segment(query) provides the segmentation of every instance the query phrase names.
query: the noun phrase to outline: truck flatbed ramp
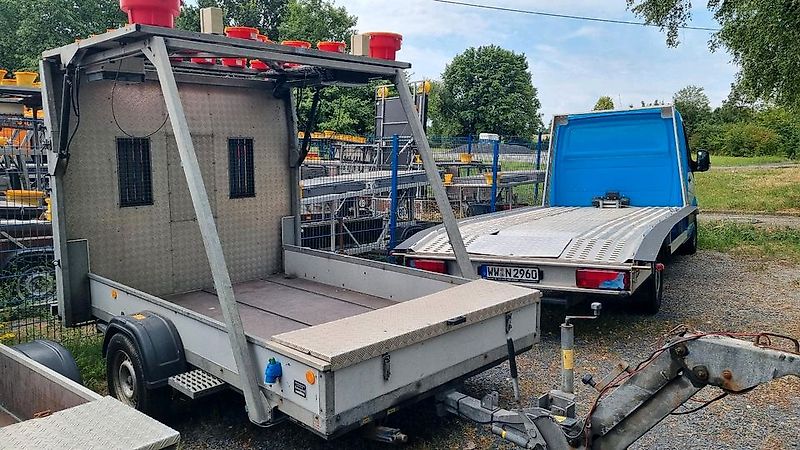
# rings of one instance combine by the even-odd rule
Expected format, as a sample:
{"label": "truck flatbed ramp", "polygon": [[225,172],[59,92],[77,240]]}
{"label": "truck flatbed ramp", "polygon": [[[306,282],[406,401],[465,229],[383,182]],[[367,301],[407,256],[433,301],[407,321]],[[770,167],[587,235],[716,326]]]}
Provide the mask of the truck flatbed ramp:
{"label": "truck flatbed ramp", "polygon": [[331,365],[331,370],[337,370],[435,337],[532,304],[537,300],[539,293],[526,293],[513,286],[479,280],[438,293],[346,318],[273,336],[272,341],[323,360]]}

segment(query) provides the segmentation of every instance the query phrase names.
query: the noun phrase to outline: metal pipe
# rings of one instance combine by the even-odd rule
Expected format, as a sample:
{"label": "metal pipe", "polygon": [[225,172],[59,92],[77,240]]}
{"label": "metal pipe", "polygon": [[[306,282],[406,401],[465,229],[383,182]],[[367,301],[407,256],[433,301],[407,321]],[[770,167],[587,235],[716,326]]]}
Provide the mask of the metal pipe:
{"label": "metal pipe", "polygon": [[243,324],[236,301],[229,271],[225,259],[220,237],[216,225],[190,132],[189,125],[180,96],[165,43],[163,38],[157,36],[150,39],[150,44],[143,52],[156,68],[173,131],[192,202],[211,271],[214,284],[222,311],[230,346],[246,402],[248,416],[253,423],[264,424],[271,421],[272,415],[258,385],[259,373],[245,335]]}
{"label": "metal pipe", "polygon": [[[537,143],[536,150],[535,175],[540,170],[541,164],[541,158],[543,139],[541,130],[540,132],[539,130]],[[534,205],[539,195],[539,182],[537,181],[534,185],[534,200],[533,198]]]}
{"label": "metal pipe", "polygon": [[491,199],[491,212],[496,212],[496,200],[498,188],[498,173],[499,153],[499,149],[500,141],[494,141],[493,146],[492,178]]}
{"label": "metal pipe", "polygon": [[391,199],[389,223],[390,240],[389,245],[389,251],[391,252],[396,245],[397,212],[398,204],[398,165],[399,143],[399,136],[395,134],[392,138],[391,178]]}
{"label": "metal pipe", "polygon": [[476,278],[477,275],[472,265],[452,208],[442,181],[432,152],[423,128],[416,111],[410,91],[408,87],[405,72],[401,69],[396,69],[394,81],[398,94],[423,163],[424,169],[443,219],[444,224],[461,276],[465,278]]}
{"label": "metal pipe", "polygon": [[561,331],[561,342],[562,364],[561,391],[572,394],[574,393],[574,326],[568,323],[564,323],[560,325]]}

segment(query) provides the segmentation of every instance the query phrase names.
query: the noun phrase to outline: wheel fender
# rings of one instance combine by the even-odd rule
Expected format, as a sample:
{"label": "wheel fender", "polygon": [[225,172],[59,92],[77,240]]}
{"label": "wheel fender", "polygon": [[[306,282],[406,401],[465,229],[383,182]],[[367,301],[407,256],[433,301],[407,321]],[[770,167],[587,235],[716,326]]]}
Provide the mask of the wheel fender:
{"label": "wheel fender", "polygon": [[40,339],[14,346],[13,349],[18,352],[52,370],[69,379],[79,384],[83,384],[79,369],[75,360],[70,351],[60,344],[49,340]]}
{"label": "wheel fender", "polygon": [[109,322],[105,333],[103,345],[103,356],[107,357],[108,343],[113,335],[119,333],[124,334],[132,340],[137,347],[141,356],[145,378],[145,384],[148,389],[153,389],[165,386],[169,377],[185,372],[186,368],[185,354],[180,336],[174,325],[170,320],[150,311],[143,311],[131,315],[115,316]]}

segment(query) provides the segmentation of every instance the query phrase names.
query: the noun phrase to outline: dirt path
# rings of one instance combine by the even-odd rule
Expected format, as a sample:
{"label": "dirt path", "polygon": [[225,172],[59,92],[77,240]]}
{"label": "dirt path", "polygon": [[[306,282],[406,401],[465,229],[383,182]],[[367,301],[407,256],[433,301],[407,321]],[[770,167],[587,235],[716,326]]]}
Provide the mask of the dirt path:
{"label": "dirt path", "polygon": [[756,225],[783,227],[787,227],[800,229],[800,217],[789,215],[778,215],[732,212],[701,212],[698,216],[701,222],[720,221],[742,223]]}

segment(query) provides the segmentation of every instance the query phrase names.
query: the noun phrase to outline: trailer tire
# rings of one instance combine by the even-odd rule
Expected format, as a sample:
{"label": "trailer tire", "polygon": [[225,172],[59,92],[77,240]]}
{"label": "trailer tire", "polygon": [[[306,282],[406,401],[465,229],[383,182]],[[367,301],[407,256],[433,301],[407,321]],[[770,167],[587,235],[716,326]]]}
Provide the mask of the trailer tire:
{"label": "trailer tire", "polygon": [[129,337],[122,333],[116,333],[109,339],[106,357],[107,380],[109,393],[123,403],[149,415],[153,415],[164,412],[169,403],[169,389],[165,388],[148,389],[145,384],[145,373],[141,355],[139,349]]}
{"label": "trailer tire", "polygon": [[654,270],[653,274],[649,277],[634,295],[633,299],[635,308],[645,314],[650,315],[654,315],[658,313],[662,305],[664,285],[664,275],[663,271]]}

